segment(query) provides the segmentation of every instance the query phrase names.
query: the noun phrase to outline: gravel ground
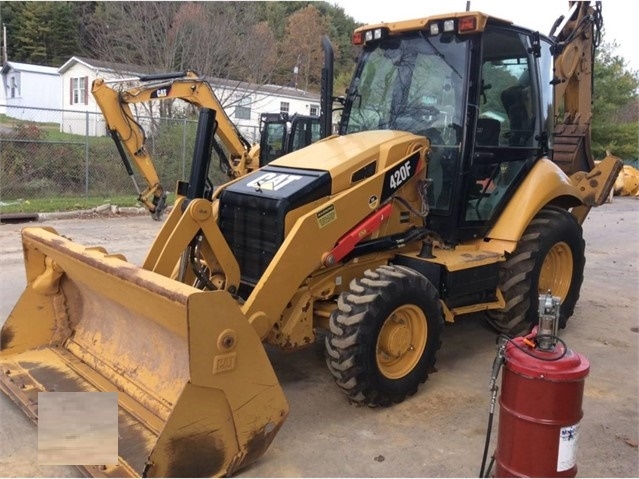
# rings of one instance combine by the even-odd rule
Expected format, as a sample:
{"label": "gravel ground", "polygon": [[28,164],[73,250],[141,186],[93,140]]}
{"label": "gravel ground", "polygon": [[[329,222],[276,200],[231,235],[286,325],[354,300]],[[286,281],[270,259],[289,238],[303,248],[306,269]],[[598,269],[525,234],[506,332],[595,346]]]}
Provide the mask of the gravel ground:
{"label": "gravel ground", "polygon": [[[466,317],[446,326],[437,364],[438,369],[414,397],[389,409],[358,408],[349,405],[337,388],[325,367],[321,351],[312,349],[290,354],[272,353],[271,359],[291,407],[289,417],[267,453],[254,465],[238,475],[247,477],[477,477],[481,462],[487,424],[490,398],[488,384],[496,350],[494,333],[477,317]],[[639,477],[638,442],[639,420],[639,321],[637,313],[639,278],[637,243],[639,236],[639,200],[615,197],[614,201],[592,211],[584,226],[587,259],[584,284],[574,316],[560,335],[571,349],[586,356],[592,365],[586,381],[577,461],[580,477]],[[132,263],[140,264],[160,225],[146,216],[124,217],[98,217],[93,218],[50,220],[46,223],[77,242],[88,246],[103,245],[111,252],[123,252]],[[0,475],[18,477],[80,477],[76,468],[65,466],[38,466],[37,461],[37,430],[8,398],[0,394]],[[26,225],[0,224],[0,318],[6,318],[24,287],[24,275],[19,230]],[[498,421],[496,416],[491,449],[496,446]]]}

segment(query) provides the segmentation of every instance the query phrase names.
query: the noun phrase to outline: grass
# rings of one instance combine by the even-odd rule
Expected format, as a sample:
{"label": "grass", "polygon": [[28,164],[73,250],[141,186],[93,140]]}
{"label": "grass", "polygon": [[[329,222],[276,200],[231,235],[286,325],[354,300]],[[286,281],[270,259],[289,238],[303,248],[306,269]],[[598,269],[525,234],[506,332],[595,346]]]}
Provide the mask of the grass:
{"label": "grass", "polygon": [[0,213],[4,214],[9,213],[42,213],[79,210],[91,209],[104,204],[111,204],[121,206],[142,206],[133,194],[128,196],[96,197],[83,198],[73,197],[65,197],[43,198],[23,200],[6,201],[7,205],[0,203]]}
{"label": "grass", "polygon": [[[88,139],[89,144],[107,144],[112,145],[112,141],[109,137],[93,136],[86,136],[85,133],[79,134],[73,134],[61,132],[59,123],[51,122],[46,123],[23,120],[8,117],[4,114],[0,114],[0,125],[14,129],[20,125],[33,125],[44,134],[39,141],[51,141],[75,144],[85,144]],[[36,142],[39,140],[33,140]]]}
{"label": "grass", "polygon": [[[64,191],[64,183],[56,184],[51,173],[41,179],[22,174],[20,168],[26,168],[22,163],[29,166],[33,171],[45,170],[51,159],[60,160],[69,155],[70,163],[63,162],[59,167],[63,178],[74,178],[80,159],[78,148],[84,150],[84,145],[88,146],[88,159],[92,167],[99,167],[100,175],[111,175],[114,170],[121,174],[121,165],[111,168],[114,159],[119,163],[117,152],[111,138],[70,134],[60,131],[59,123],[37,123],[10,118],[0,113],[0,137],[6,138],[8,143],[15,139],[22,139],[23,143],[11,144],[7,149],[7,157],[14,175],[11,180],[2,177],[5,171],[0,172],[0,188],[5,196],[0,195],[0,214],[23,213],[45,213],[91,209],[104,204],[141,207],[134,193],[121,195],[108,196],[110,191],[119,191],[103,181],[94,190],[95,196],[87,198],[80,196],[51,196],[54,190]],[[179,128],[168,129],[169,140],[175,137],[179,139],[167,145],[158,144],[159,151],[157,155],[162,161],[162,168],[168,157],[179,168],[179,159],[183,134]],[[11,191],[12,182],[21,188]],[[72,152],[67,145],[75,145]],[[30,152],[31,157],[25,158],[26,152]],[[172,204],[172,200],[167,200],[167,204]]]}
{"label": "grass", "polygon": [[37,125],[38,128],[48,131],[54,130],[60,130],[60,124],[55,122],[38,122],[26,120],[23,120],[7,116],[6,114],[0,114],[0,124],[11,127],[15,127],[20,124],[32,124]]}

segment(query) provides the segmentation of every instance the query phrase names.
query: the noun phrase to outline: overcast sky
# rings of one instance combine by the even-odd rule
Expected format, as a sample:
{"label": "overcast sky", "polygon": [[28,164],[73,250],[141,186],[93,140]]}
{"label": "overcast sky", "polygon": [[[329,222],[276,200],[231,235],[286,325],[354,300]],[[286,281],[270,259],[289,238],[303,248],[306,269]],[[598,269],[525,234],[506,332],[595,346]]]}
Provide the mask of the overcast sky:
{"label": "overcast sky", "polygon": [[[369,0],[365,2],[358,0],[334,0],[330,2],[344,8],[346,14],[351,16],[356,21],[364,23],[390,22],[456,11],[465,11],[467,0]],[[480,11],[509,20],[518,25],[537,30],[547,35],[556,19],[568,11],[568,1],[550,0],[521,1],[493,0],[471,0],[470,9]],[[629,68],[639,71],[639,29],[635,22],[638,4],[627,0],[605,0],[601,3],[604,22],[605,41],[611,43],[614,39],[620,47],[614,52],[626,60]]]}

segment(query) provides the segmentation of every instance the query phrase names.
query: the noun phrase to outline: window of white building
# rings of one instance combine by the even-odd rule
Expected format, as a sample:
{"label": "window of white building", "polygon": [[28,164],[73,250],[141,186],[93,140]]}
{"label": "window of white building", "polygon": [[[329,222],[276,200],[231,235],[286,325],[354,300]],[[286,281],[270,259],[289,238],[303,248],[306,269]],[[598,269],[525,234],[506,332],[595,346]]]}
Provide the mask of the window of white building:
{"label": "window of white building", "polygon": [[243,120],[251,120],[251,104],[252,102],[250,97],[239,98],[234,114],[235,118]]}
{"label": "window of white building", "polygon": [[88,104],[88,92],[87,87],[88,81],[88,77],[80,77],[78,78],[71,78],[71,99],[70,103],[73,105],[78,104]]}
{"label": "window of white building", "polygon": [[8,77],[9,82],[8,86],[9,92],[8,98],[16,98],[20,97],[20,82],[19,73],[14,73]]}

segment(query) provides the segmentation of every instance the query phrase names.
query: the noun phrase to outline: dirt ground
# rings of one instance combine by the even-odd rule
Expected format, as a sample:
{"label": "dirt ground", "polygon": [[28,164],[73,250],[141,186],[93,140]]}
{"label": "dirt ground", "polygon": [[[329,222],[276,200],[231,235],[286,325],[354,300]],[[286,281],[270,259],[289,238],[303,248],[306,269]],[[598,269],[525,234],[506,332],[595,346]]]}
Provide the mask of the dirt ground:
{"label": "dirt ground", "polygon": [[[486,327],[481,317],[465,317],[446,326],[437,362],[437,370],[414,397],[389,409],[359,408],[349,405],[326,369],[321,351],[312,349],[290,354],[271,353],[271,358],[290,405],[290,415],[268,451],[256,464],[238,475],[242,477],[477,477],[481,464],[489,411],[489,380],[496,349],[496,334]],[[639,200],[616,196],[614,201],[592,211],[584,226],[587,259],[584,283],[574,316],[560,335],[570,348],[588,358],[592,367],[586,380],[577,461],[579,477],[639,477],[638,433],[639,429],[639,316],[636,311],[639,289],[639,261],[637,254],[639,231]],[[88,246],[103,245],[111,252],[123,252],[132,263],[140,264],[160,225],[146,216],[132,217],[53,220],[46,223],[77,242]],[[7,477],[81,477],[72,466],[46,466],[37,464],[37,429],[7,397],[0,393],[0,475]],[[19,230],[26,225],[0,225],[0,322],[4,321],[25,286]],[[497,408],[490,452],[496,447],[499,409]]]}

